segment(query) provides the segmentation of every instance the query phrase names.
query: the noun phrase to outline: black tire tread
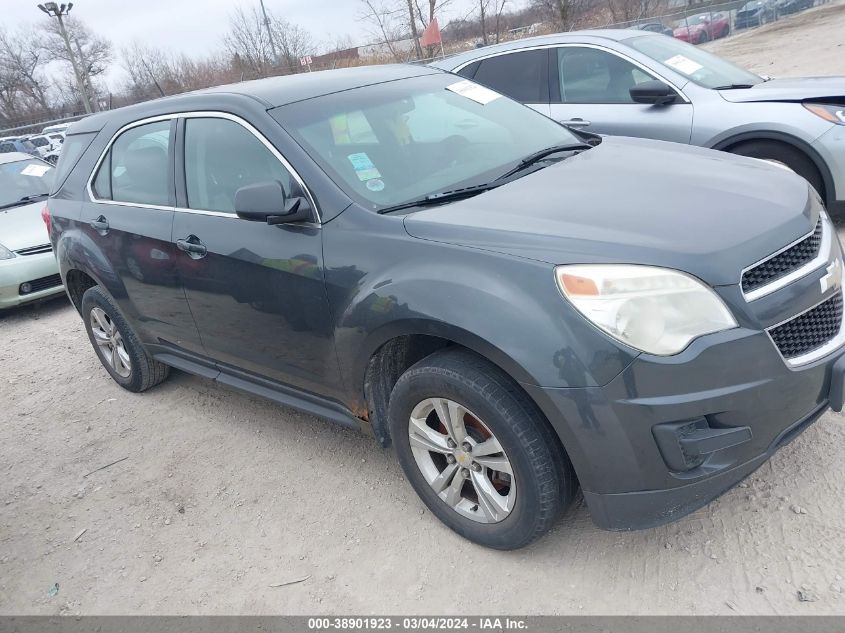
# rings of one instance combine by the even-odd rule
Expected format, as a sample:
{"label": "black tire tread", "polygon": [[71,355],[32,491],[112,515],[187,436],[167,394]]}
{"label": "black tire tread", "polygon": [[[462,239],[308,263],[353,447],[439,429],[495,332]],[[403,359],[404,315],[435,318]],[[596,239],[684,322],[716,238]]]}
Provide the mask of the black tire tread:
{"label": "black tire tread", "polygon": [[533,527],[520,542],[500,549],[513,549],[527,545],[547,532],[573,500],[577,492],[578,482],[570,462],[544,415],[517,383],[504,372],[481,357],[467,350],[447,348],[434,353],[418,362],[402,375],[394,388],[394,392],[405,383],[426,375],[437,375],[449,378],[483,397],[510,426],[527,449],[532,469],[540,475],[541,493]]}
{"label": "black tire tread", "polygon": [[[83,316],[88,314],[86,306],[93,302],[98,304],[107,309],[109,316],[116,325],[120,331],[125,343],[133,352],[133,373],[130,377],[130,383],[118,382],[121,386],[130,391],[138,393],[143,392],[161,383],[169,376],[170,367],[155,360],[146,350],[135,332],[111,297],[99,286],[93,286],[84,293],[82,298]],[[134,375],[136,366],[138,370],[137,375]]]}

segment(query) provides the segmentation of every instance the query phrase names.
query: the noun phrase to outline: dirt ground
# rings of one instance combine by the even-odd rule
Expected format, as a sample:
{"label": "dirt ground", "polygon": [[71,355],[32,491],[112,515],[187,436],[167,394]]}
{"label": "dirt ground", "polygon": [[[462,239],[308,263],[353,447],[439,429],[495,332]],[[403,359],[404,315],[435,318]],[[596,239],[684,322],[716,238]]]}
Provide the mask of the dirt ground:
{"label": "dirt ground", "polygon": [[740,31],[734,35],[707,44],[703,47],[757,73],[779,77],[845,75],[845,2],[837,0],[780,20],[760,28]]}
{"label": "dirt ground", "polygon": [[[404,479],[391,451],[383,451],[370,438],[176,371],[167,383],[143,395],[128,394],[111,381],[91,350],[79,318],[65,298],[0,314],[0,614],[320,614],[324,613],[577,614],[845,614],[845,417],[830,412],[745,482],[709,506],[674,524],[641,532],[611,533],[594,528],[582,501],[572,508],[549,535],[525,550],[507,553],[485,550],[454,535],[426,511]],[[784,22],[718,43],[719,51],[738,60],[760,56],[755,69],[774,74],[845,74],[845,5],[829,5],[793,18],[806,26],[794,31]],[[799,601],[799,589],[812,601]]]}

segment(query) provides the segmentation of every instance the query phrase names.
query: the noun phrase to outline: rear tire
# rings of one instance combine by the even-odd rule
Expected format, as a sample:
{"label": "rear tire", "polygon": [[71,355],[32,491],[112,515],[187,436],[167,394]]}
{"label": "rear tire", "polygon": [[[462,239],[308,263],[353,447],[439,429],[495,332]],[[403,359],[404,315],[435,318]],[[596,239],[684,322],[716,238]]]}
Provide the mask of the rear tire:
{"label": "rear tire", "polygon": [[162,382],[168,377],[170,368],[152,358],[143,347],[137,335],[128,323],[111,297],[97,285],[88,289],[83,295],[81,305],[83,321],[90,341],[99,359],[112,378],[122,387],[132,392],[142,392]]}
{"label": "rear tire", "polygon": [[808,181],[825,200],[825,193],[823,180],[819,171],[811,159],[801,151],[787,144],[774,141],[760,140],[741,143],[727,150],[732,153],[744,156],[775,161],[783,164]]}
{"label": "rear tire", "polygon": [[[400,377],[391,394],[389,406],[390,431],[400,464],[414,489],[431,512],[458,534],[478,544],[501,550],[523,547],[549,530],[564,509],[570,505],[577,491],[577,480],[569,459],[542,413],[510,377],[483,359],[467,351],[447,349],[437,352],[414,365]],[[454,429],[458,427],[465,429],[464,438]],[[499,451],[489,452],[492,441]]]}

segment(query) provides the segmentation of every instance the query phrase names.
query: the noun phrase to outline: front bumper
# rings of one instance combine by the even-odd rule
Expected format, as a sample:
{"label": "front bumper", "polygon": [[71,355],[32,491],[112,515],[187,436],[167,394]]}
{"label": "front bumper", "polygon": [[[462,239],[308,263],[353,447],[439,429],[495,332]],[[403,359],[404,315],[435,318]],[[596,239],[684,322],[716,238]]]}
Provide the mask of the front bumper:
{"label": "front bumper", "polygon": [[[647,528],[675,520],[701,507],[747,476],[779,449],[827,411],[834,363],[845,355],[845,348],[840,348],[816,362],[797,368],[788,367],[765,332],[739,328],[697,339],[687,350],[673,357],[640,356],[617,377],[604,387],[559,389],[524,385],[558,431],[576,470],[594,522],[602,528],[618,530]],[[704,419],[711,429],[750,428],[748,440],[708,454],[702,463],[687,470],[672,470],[655,437],[654,427],[662,424]]]}
{"label": "front bumper", "polygon": [[[35,255],[19,256],[6,260],[0,260],[0,309],[4,309],[63,293],[63,287],[59,278],[57,285],[52,285],[29,293],[21,294],[20,290],[21,284],[53,278],[59,271],[57,261],[52,251]],[[52,281],[40,282],[51,284]]]}
{"label": "front bumper", "polygon": [[829,170],[833,191],[827,191],[827,204],[829,211],[838,213],[845,212],[845,125],[832,125],[830,129],[815,140],[812,145],[813,149],[819,154]]}

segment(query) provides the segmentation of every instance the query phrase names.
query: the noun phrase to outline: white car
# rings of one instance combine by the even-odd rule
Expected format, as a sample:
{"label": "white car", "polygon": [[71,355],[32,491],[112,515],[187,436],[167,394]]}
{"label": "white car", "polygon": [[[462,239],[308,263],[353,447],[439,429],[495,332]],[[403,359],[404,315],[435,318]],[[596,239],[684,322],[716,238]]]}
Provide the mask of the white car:
{"label": "white car", "polygon": [[54,168],[42,160],[23,153],[0,154],[0,310],[63,293],[63,287],[47,230],[41,214],[54,178]]}
{"label": "white car", "polygon": [[57,141],[45,135],[35,135],[28,138],[29,142],[33,144],[40,158],[44,158],[51,152],[56,149]]}

